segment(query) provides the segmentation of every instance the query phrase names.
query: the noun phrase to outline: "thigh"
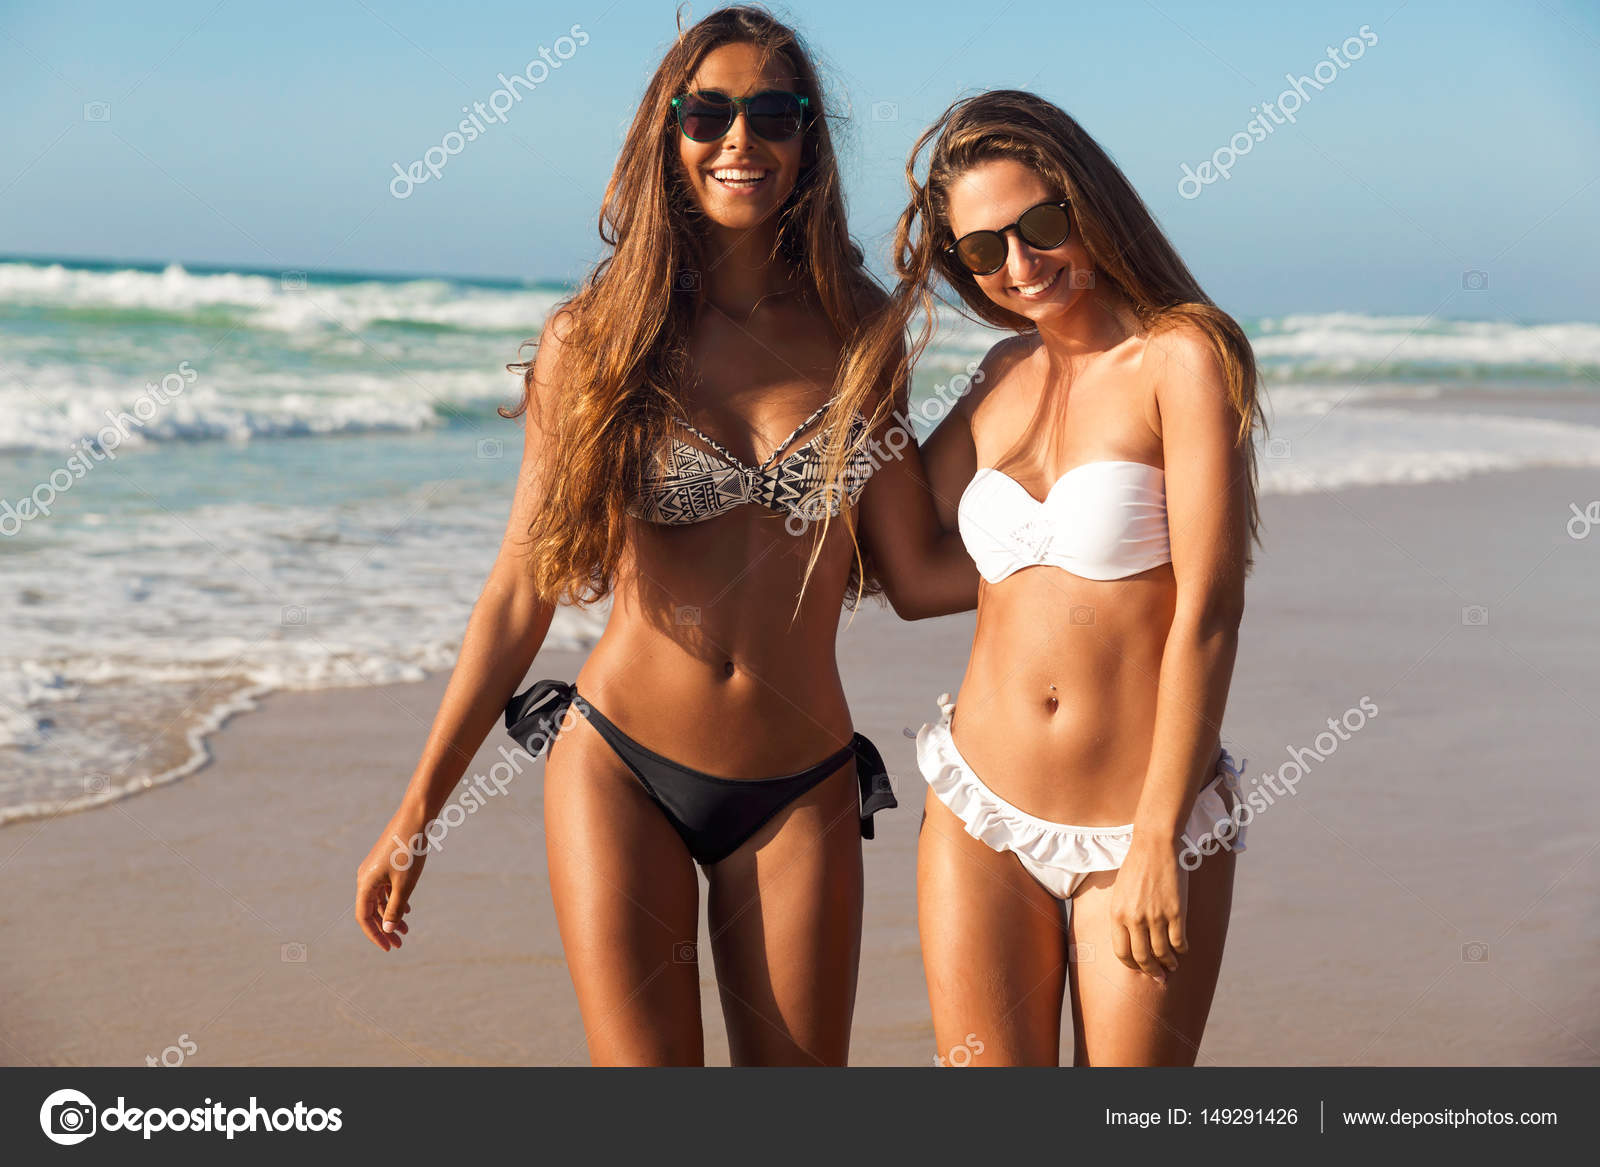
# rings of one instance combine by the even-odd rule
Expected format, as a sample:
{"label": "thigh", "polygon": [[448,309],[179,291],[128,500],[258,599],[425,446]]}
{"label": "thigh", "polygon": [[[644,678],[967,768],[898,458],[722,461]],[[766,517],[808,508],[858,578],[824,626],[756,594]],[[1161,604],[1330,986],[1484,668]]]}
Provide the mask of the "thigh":
{"label": "thigh", "polygon": [[1069,955],[1062,904],[1036,881],[1009,852],[997,852],[965,832],[962,822],[929,790],[918,846],[918,905],[922,950],[939,1056],[951,1064],[990,1065],[1058,1065],[1062,1006]]}
{"label": "thigh", "polygon": [[1219,973],[1230,916],[1235,854],[1224,850],[1206,858],[1195,872],[1179,872],[1187,884],[1185,931],[1190,947],[1162,987],[1143,973],[1128,969],[1115,957],[1109,908],[1117,871],[1101,872],[1088,876],[1071,901],[1070,931],[1080,957],[1073,965],[1070,992],[1075,1033],[1075,1064],[1102,1066],[1190,1066],[1196,1061]]}
{"label": "thigh", "polygon": [[582,1014],[591,1062],[596,1065],[697,1065],[703,1063],[698,968],[694,955],[698,916],[698,884],[694,866],[681,839],[632,774],[586,722],[575,725],[552,748],[545,776],[544,803],[550,883],[562,942]]}
{"label": "thigh", "polygon": [[733,1065],[844,1065],[847,1059],[859,961],[863,886],[858,787],[853,764],[849,764],[787,807],[730,856],[709,867],[708,921]]}

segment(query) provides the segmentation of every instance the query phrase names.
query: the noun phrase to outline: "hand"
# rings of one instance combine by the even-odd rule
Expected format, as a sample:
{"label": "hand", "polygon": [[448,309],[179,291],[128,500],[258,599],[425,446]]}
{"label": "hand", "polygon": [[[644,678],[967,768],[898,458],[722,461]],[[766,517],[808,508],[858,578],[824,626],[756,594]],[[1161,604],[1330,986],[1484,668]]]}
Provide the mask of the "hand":
{"label": "hand", "polygon": [[424,830],[428,822],[421,814],[403,807],[391,820],[358,869],[354,916],[369,939],[385,952],[402,946],[402,936],[409,931],[403,916],[410,911],[409,896],[420,876],[427,854]]}
{"label": "hand", "polygon": [[1110,908],[1115,956],[1132,971],[1141,971],[1164,986],[1168,974],[1178,968],[1178,955],[1189,951],[1185,933],[1187,881],[1181,878],[1174,847],[1169,843],[1141,840],[1136,830],[1130,849],[1113,885]]}

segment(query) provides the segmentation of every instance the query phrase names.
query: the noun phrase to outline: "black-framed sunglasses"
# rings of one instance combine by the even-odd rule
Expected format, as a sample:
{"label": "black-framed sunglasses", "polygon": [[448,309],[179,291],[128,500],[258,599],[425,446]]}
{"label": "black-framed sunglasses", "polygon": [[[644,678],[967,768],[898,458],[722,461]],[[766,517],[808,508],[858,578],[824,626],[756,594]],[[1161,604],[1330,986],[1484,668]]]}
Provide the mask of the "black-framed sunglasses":
{"label": "black-framed sunglasses", "polygon": [[965,234],[944,250],[973,275],[990,275],[1006,264],[1008,248],[1004,234],[1014,229],[1021,239],[1036,249],[1050,250],[1063,245],[1070,235],[1071,221],[1068,211],[1069,199],[1037,204],[1024,211],[1013,224],[994,230],[982,230]]}
{"label": "black-framed sunglasses", "polygon": [[804,126],[809,99],[803,95],[779,90],[766,90],[741,99],[716,91],[691,92],[674,98],[671,103],[683,134],[691,140],[704,143],[718,140],[728,133],[742,109],[748,129],[757,136],[770,142],[784,142],[792,139]]}

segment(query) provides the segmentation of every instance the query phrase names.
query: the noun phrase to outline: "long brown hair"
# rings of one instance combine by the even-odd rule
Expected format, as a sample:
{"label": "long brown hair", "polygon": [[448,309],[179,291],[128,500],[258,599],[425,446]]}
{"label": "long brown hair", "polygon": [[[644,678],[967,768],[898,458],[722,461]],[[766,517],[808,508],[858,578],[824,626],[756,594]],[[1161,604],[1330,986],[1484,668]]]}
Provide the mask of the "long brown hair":
{"label": "long brown hair", "polygon": [[[949,224],[948,192],[955,179],[982,163],[1009,158],[1026,166],[1071,201],[1074,226],[1096,269],[1096,284],[1120,291],[1149,335],[1187,323],[1201,329],[1220,363],[1239,422],[1236,437],[1247,461],[1249,538],[1245,550],[1246,571],[1253,564],[1252,545],[1260,542],[1254,429],[1265,426],[1257,396],[1257,370],[1251,346],[1241,327],[1206,295],[1121,169],[1076,120],[1048,100],[1024,91],[999,89],[956,102],[920,137],[907,160],[906,175],[912,198],[897,223],[892,257],[899,282],[878,322],[854,353],[847,377],[870,382],[890,368],[899,384],[931,339],[936,325],[933,274],[954,288],[968,314],[991,326],[1019,333],[1035,331],[1032,322],[995,304],[945,249],[954,240]],[[932,141],[926,183],[916,178],[917,159]],[[908,350],[903,341],[912,316],[920,314],[923,324]]]}
{"label": "long brown hair", "polygon": [[[798,34],[761,8],[743,5],[717,10],[679,34],[649,81],[607,186],[599,217],[599,236],[609,249],[574,295],[553,310],[572,318],[562,344],[558,406],[539,416],[547,436],[547,483],[529,530],[528,558],[536,590],[548,602],[593,602],[610,593],[628,534],[628,504],[639,488],[642,469],[666,435],[672,416],[683,414],[680,395],[688,371],[688,339],[702,302],[701,275],[718,263],[677,157],[677,126],[670,107],[710,52],[728,44],[752,44],[782,61],[809,104],[797,184],[781,210],[773,257],[789,262],[843,344],[856,339],[864,309],[884,295],[864,272],[862,252],[848,237],[841,184],[817,71]],[[523,401],[507,418],[535,407],[534,358],[506,367],[523,371]],[[835,436],[865,393],[836,403],[822,424]]]}

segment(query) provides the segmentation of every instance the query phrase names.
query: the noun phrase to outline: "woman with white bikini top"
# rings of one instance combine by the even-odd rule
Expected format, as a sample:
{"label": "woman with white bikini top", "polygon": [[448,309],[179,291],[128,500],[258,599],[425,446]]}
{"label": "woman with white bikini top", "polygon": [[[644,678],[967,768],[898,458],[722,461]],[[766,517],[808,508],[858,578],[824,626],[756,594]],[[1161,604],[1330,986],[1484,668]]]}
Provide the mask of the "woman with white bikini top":
{"label": "woman with white bikini top", "polygon": [[[1063,1004],[1071,1004],[1075,1064],[1193,1064],[1220,966],[1230,907],[1240,768],[1220,741],[1255,521],[1252,432],[1258,420],[1253,359],[1241,329],[1205,296],[1116,165],[1068,114],[1033,94],[1002,90],[957,103],[919,141],[907,169],[913,197],[896,234],[899,321],[928,306],[935,273],[953,288],[973,317],[1016,334],[993,347],[955,415],[970,428],[963,494],[942,501],[982,576],[974,647],[955,702],[941,696],[939,718],[917,734],[918,762],[929,787],[919,850],[919,923],[939,1054],[966,1043],[973,1064],[1058,1064]],[[932,141],[926,182],[916,179],[917,156]]]}
{"label": "woman with white bikini top", "polygon": [[[1011,476],[994,467],[981,467],[961,498],[958,513],[962,538],[987,585],[997,585],[1025,567],[1056,567],[1084,580],[1122,580],[1171,563],[1163,470],[1140,462],[1108,459],[1081,463],[1061,475],[1040,501]],[[951,732],[955,705],[946,693],[940,697],[941,720],[922,728],[917,737],[918,764],[933,793],[959,818],[969,834],[997,850],[1009,851],[1042,886],[1060,899],[1068,900],[1092,873],[1120,868],[1132,842],[1133,824],[1077,826],[1029,815],[986,785],[962,755]],[[1186,836],[1219,835],[1237,851],[1244,851],[1244,827],[1229,828],[1230,806],[1221,791],[1238,791],[1239,767],[1225,748],[1219,748],[1213,777],[1200,792],[1186,823]],[[1052,715],[1059,711],[1058,686],[1050,683],[1044,703]],[[1082,607],[1075,615],[1083,627],[1092,626],[1093,608]]]}

